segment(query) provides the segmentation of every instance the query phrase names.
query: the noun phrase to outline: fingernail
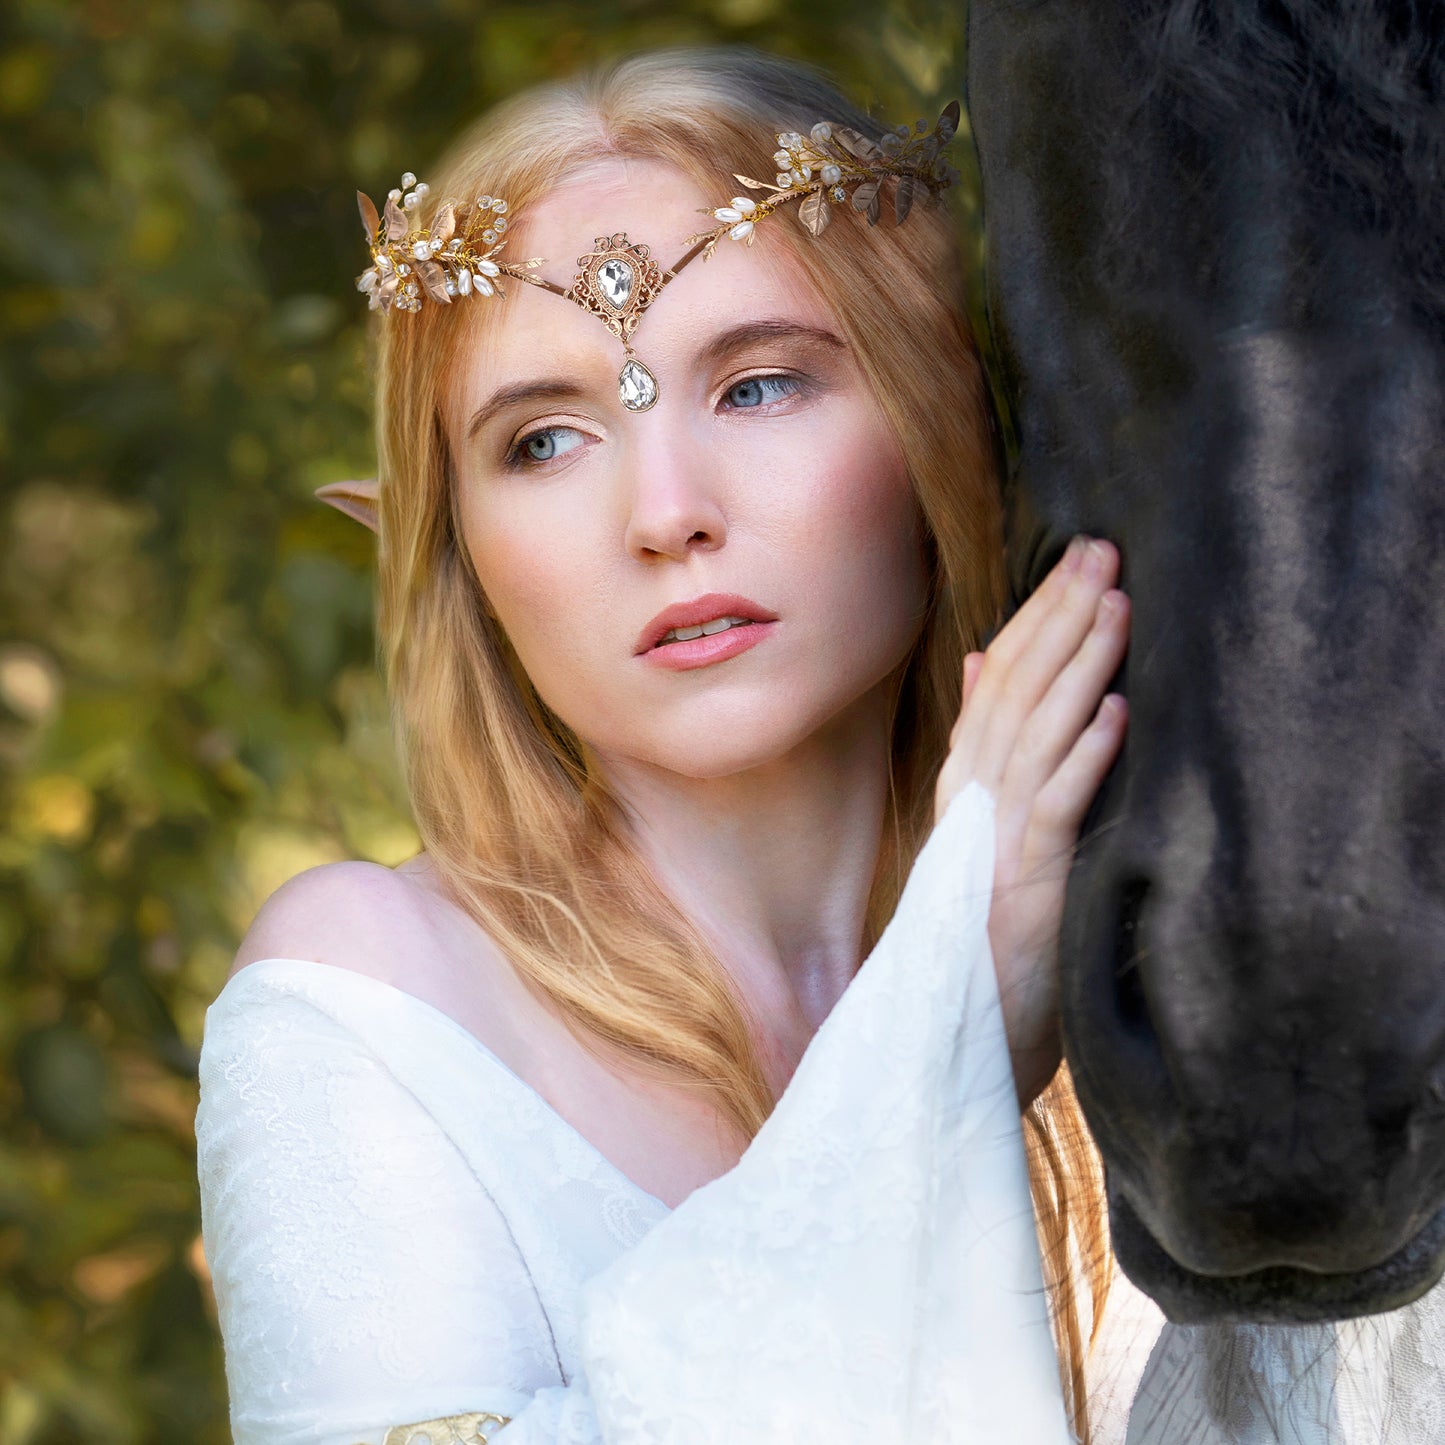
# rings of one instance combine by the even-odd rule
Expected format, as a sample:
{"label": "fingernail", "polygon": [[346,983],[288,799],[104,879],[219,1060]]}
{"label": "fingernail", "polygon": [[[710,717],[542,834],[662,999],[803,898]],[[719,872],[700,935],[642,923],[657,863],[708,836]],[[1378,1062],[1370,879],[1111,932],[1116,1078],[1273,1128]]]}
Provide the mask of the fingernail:
{"label": "fingernail", "polygon": [[1098,578],[1104,574],[1109,554],[1106,545],[1097,541],[1089,543],[1084,563],[1084,569],[1087,575],[1094,578]]}
{"label": "fingernail", "polygon": [[1070,572],[1077,570],[1084,556],[1086,544],[1086,540],[1083,536],[1079,535],[1073,538],[1068,545],[1062,559],[1063,571]]}

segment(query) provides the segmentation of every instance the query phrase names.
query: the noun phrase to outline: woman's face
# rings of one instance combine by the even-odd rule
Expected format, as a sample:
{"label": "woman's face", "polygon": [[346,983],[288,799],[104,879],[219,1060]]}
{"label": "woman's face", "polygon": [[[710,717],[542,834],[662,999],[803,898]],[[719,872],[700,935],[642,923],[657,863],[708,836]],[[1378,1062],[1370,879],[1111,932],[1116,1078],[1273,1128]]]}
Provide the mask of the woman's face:
{"label": "woman's face", "polygon": [[[493,610],[542,700],[605,760],[629,759],[695,778],[722,777],[784,756],[831,724],[882,716],[889,683],[919,634],[926,598],[923,528],[901,453],[825,300],[814,292],[770,229],[799,223],[787,214],[764,225],[751,249],[724,238],[711,259],[694,259],[645,311],[632,342],[661,392],[650,411],[630,413],[618,399],[623,346],[598,320],[569,301],[513,281],[504,300],[477,298],[460,304],[502,307],[497,329],[464,352],[446,419],[458,478],[463,537]],[[509,258],[547,257],[540,274],[564,283],[596,237],[623,231],[668,268],[711,221],[701,211],[728,198],[703,195],[670,167],[618,159],[575,178],[528,208],[508,248]],[[752,614],[760,620],[694,641],[654,642],[666,610],[702,599],[690,621]]]}

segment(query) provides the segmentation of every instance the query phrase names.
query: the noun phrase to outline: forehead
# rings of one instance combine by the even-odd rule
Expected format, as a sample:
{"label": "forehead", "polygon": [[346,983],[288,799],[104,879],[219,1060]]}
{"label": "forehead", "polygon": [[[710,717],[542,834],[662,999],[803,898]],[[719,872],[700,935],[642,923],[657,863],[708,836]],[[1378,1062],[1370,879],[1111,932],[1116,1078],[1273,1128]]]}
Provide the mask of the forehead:
{"label": "forehead", "polygon": [[[535,274],[564,287],[572,283],[579,257],[593,249],[596,239],[624,232],[631,244],[645,244],[664,273],[688,252],[693,237],[720,224],[710,213],[738,191],[705,195],[691,178],[664,163],[617,157],[594,164],[547,191],[518,216],[501,259],[515,264],[533,257],[545,258]],[[632,344],[649,366],[679,361],[688,342],[751,318],[790,319],[816,326],[830,325],[832,313],[776,231],[799,222],[786,212],[762,224],[751,247],[723,236],[711,258],[696,257],[668,283],[640,319]],[[506,374],[571,357],[577,365],[598,353],[615,371],[622,358],[622,343],[596,318],[565,298],[504,278],[507,293],[471,360],[468,390]]]}

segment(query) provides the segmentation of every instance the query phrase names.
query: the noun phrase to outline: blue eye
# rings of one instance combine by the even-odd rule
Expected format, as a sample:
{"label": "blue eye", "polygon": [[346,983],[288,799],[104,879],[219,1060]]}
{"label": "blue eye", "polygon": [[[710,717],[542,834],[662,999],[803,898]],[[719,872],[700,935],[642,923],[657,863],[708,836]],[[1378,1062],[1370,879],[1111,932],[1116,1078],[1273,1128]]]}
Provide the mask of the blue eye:
{"label": "blue eye", "polygon": [[794,378],[774,375],[749,378],[734,385],[726,394],[727,404],[736,409],[753,409],[768,402],[786,399],[796,394],[800,385]]}
{"label": "blue eye", "polygon": [[509,461],[515,464],[527,461],[538,462],[549,461],[574,449],[583,443],[582,434],[574,428],[562,427],[548,427],[532,433],[522,438],[515,446]]}

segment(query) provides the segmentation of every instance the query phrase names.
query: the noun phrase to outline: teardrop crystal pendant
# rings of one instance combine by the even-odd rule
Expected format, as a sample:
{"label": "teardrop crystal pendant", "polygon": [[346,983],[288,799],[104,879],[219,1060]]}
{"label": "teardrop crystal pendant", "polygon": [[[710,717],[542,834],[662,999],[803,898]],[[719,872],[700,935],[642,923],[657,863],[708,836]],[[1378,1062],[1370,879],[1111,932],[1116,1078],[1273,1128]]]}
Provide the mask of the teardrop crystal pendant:
{"label": "teardrop crystal pendant", "polygon": [[637,360],[629,358],[624,364],[618,378],[619,397],[625,407],[633,411],[645,411],[654,405],[658,397],[658,387],[655,379],[648,369]]}
{"label": "teardrop crystal pendant", "polygon": [[632,267],[624,260],[613,258],[601,265],[596,273],[598,287],[607,303],[618,310],[622,310],[630,298],[634,284],[634,273]]}

